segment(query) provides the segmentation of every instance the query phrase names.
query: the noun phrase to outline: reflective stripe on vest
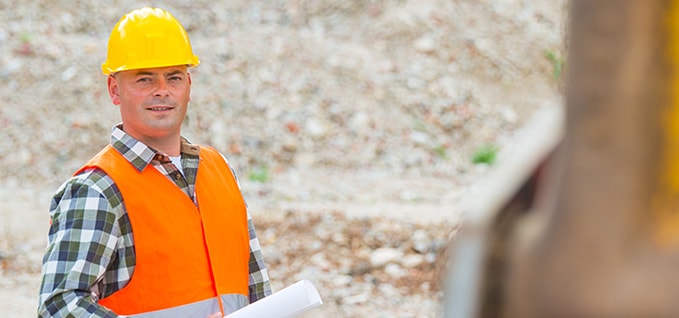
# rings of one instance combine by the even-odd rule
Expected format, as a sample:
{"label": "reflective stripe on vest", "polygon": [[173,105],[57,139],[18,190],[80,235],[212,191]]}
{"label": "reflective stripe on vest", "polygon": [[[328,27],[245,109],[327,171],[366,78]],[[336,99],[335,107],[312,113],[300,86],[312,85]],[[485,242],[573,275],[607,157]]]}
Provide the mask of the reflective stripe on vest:
{"label": "reflective stripe on vest", "polygon": [[[166,309],[134,315],[129,317],[138,318],[183,318],[206,317],[220,311],[220,305],[217,298],[211,299]],[[235,308],[232,310],[227,310],[226,314],[230,313],[247,305],[249,300],[243,295],[237,295],[225,295],[221,297],[225,308]]]}
{"label": "reflective stripe on vest", "polygon": [[106,172],[120,189],[133,231],[136,263],[132,277],[127,285],[111,295],[100,300],[100,304],[121,315],[142,315],[138,317],[192,317],[221,311],[227,314],[247,305],[248,283],[249,241],[246,207],[239,189],[229,167],[217,151],[206,147],[200,147],[200,160],[195,188],[198,206],[170,180],[149,164],[141,173],[129,163],[122,155],[109,145],[75,174],[89,167],[97,167]]}

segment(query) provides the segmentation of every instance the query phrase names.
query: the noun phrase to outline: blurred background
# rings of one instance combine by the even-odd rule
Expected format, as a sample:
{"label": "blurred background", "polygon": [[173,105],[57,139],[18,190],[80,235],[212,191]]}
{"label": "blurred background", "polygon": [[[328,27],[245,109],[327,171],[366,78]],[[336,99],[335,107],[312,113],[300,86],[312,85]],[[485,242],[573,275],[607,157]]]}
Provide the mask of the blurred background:
{"label": "blurred background", "polygon": [[275,290],[305,278],[314,282],[326,304],[310,313],[308,317],[435,317],[441,313],[440,269],[447,240],[459,229],[468,189],[481,182],[495,162],[512,154],[516,133],[537,110],[561,106],[560,81],[563,64],[566,1],[479,0],[253,1],[0,1],[0,165],[0,306],[19,317],[34,317],[42,253],[46,241],[49,199],[59,185],[109,141],[110,128],[119,121],[117,108],[110,103],[101,69],[111,28],[127,11],[147,5],[161,7],[173,13],[187,30],[201,64],[192,70],[192,102],[182,131],[191,142],[215,146],[227,156],[237,173],[257,227]]}

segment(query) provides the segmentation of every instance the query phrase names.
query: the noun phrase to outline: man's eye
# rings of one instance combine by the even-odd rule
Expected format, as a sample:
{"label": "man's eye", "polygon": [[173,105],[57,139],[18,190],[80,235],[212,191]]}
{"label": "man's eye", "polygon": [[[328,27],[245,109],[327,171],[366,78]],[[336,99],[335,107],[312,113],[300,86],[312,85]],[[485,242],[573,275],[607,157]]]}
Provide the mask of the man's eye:
{"label": "man's eye", "polygon": [[136,81],[139,82],[149,82],[152,80],[149,78],[143,77],[145,78],[140,78]]}
{"label": "man's eye", "polygon": [[183,78],[179,76],[173,76],[169,78],[170,80],[175,81],[181,81]]}

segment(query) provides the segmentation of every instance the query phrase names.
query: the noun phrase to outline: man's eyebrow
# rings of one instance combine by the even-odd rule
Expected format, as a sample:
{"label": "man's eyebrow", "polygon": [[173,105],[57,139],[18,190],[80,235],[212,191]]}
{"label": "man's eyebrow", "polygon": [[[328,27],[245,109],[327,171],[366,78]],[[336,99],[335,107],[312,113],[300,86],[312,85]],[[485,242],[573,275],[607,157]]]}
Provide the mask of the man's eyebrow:
{"label": "man's eyebrow", "polygon": [[144,75],[149,76],[156,75],[152,72],[146,71],[140,70],[142,71],[138,71],[133,75],[137,76]]}
{"label": "man's eyebrow", "polygon": [[181,74],[185,73],[180,70],[174,70],[176,71],[172,71],[164,74],[166,76],[171,76],[179,74]]}

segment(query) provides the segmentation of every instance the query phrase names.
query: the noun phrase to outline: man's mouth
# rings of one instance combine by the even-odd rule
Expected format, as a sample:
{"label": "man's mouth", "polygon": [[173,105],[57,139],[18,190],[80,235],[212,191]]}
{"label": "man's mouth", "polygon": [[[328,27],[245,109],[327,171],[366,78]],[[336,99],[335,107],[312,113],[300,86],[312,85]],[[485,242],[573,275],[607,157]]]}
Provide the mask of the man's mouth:
{"label": "man's mouth", "polygon": [[173,109],[173,107],[167,106],[159,106],[155,107],[149,107],[146,109],[153,111],[164,111]]}

